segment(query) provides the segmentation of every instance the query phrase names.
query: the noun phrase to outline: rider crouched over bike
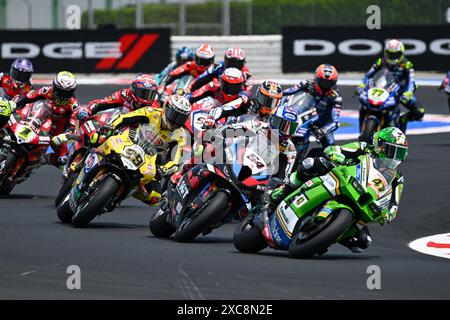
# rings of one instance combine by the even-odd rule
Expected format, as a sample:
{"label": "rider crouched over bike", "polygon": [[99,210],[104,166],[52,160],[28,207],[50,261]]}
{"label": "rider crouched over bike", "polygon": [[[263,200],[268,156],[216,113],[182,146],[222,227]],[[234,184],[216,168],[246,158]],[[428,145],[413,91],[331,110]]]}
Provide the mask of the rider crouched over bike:
{"label": "rider crouched over bike", "polygon": [[[384,57],[377,59],[365,76],[362,83],[356,88],[356,93],[359,94],[365,89],[365,83],[374,76],[379,70],[386,69],[393,73],[397,83],[401,86],[400,93],[400,101],[409,111],[401,116],[399,122],[398,128],[406,134],[407,122],[412,121],[418,121],[424,118],[425,109],[417,100],[416,96],[414,95],[416,88],[414,73],[413,63],[404,56],[405,47],[402,42],[397,39],[392,39],[387,41],[384,50]],[[363,110],[360,110],[360,119],[363,118]]]}
{"label": "rider crouched over bike", "polygon": [[210,128],[215,126],[217,122],[223,119],[227,119],[227,124],[231,121],[237,121],[239,116],[247,115],[261,121],[268,122],[269,117],[274,109],[279,105],[282,97],[282,89],[279,84],[271,81],[264,81],[258,88],[253,98],[248,98],[246,95],[242,94],[236,99],[220,107],[212,109],[209,116],[205,121],[205,127]]}
{"label": "rider crouched over bike", "polygon": [[212,64],[209,68],[190,84],[189,88],[191,92],[197,90],[208,83],[214,79],[218,79],[223,73],[227,68],[235,68],[240,70],[243,74],[245,81],[245,91],[251,93],[251,88],[252,86],[248,83],[252,75],[249,70],[245,64],[245,53],[241,48],[233,47],[226,50],[224,57],[224,61]]}
{"label": "rider crouched over bike", "polygon": [[78,100],[75,96],[76,86],[76,78],[71,72],[65,71],[60,71],[52,81],[52,86],[44,86],[37,90],[32,90],[26,95],[22,97],[18,96],[15,97],[17,107],[16,110],[20,110],[28,104],[41,100],[48,100],[52,105],[52,125],[50,133],[53,136],[52,141],[56,147],[55,153],[51,154],[49,161],[52,165],[59,166],[64,164],[67,153],[67,148],[63,146],[58,148],[62,143],[67,141],[66,133],[74,133],[77,119],[84,119],[83,107],[80,107]]}
{"label": "rider crouched over bike", "polygon": [[283,96],[293,95],[299,92],[307,92],[313,96],[317,101],[316,108],[318,116],[318,120],[311,125],[311,131],[316,138],[318,138],[323,147],[335,144],[335,141],[333,132],[337,130],[339,126],[339,118],[342,107],[343,100],[337,87],[338,73],[335,67],[329,64],[320,64],[315,71],[315,77],[313,81],[309,80],[302,80],[298,85],[284,90],[283,92]]}
{"label": "rider crouched over bike", "polygon": [[[390,222],[396,217],[404,183],[404,178],[397,168],[406,157],[408,153],[408,146],[405,134],[397,128],[393,127],[388,127],[374,134],[372,146],[362,142],[355,142],[340,146],[331,146],[326,148],[324,152],[328,159],[322,157],[314,158],[306,158],[289,178],[288,182],[273,190],[270,194],[270,198],[266,200],[267,204],[275,207],[288,195],[312,178],[324,175],[333,169],[334,165],[354,165],[358,163],[358,157],[366,154],[379,161],[381,168],[377,170],[390,170],[394,179],[386,182],[392,186],[392,193],[388,208],[383,212],[384,216],[384,222]],[[362,226],[361,228],[355,227],[350,237],[341,240],[340,243],[356,253],[366,248],[371,244],[372,240],[367,226]],[[378,188],[374,179],[373,188]]]}
{"label": "rider crouched over bike", "polygon": [[[191,111],[191,106],[189,102],[185,97],[178,95],[172,95],[162,108],[155,108],[148,106],[120,116],[110,124],[106,125],[99,129],[98,135],[94,135],[93,140],[98,138],[102,135],[108,137],[121,128],[143,124],[149,124],[151,128],[146,135],[147,141],[155,146],[156,150],[160,156],[159,161],[159,175],[163,176],[167,174],[172,173],[176,170],[182,156],[183,148],[187,143],[186,133],[183,127]],[[159,181],[161,177],[158,178],[146,185],[141,187],[140,192],[134,195],[138,199],[149,205],[158,205],[161,195]],[[171,154],[167,155],[167,151],[177,149]],[[165,160],[170,159],[170,161]]]}
{"label": "rider crouched over bike", "polygon": [[89,111],[89,116],[98,112],[111,108],[124,107],[130,111],[134,111],[143,107],[159,108],[160,106],[157,100],[157,86],[153,77],[148,74],[138,74],[132,81],[130,87],[119,90],[108,96],[102,99],[91,100],[88,105]]}
{"label": "rider crouched over bike", "polygon": [[7,73],[0,73],[0,85],[3,92],[3,97],[11,99],[17,96],[24,96],[33,89],[31,82],[31,79],[33,71],[33,66],[31,62],[27,59],[20,58],[13,61],[11,65],[9,74]]}

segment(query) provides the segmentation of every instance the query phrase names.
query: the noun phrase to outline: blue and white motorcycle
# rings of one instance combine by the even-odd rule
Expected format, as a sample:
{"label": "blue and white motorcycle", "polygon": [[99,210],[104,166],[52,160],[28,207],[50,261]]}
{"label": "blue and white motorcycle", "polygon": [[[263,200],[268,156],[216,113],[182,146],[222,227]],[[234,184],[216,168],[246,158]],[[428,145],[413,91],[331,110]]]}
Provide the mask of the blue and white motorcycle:
{"label": "blue and white motorcycle", "polygon": [[359,95],[359,100],[361,105],[359,122],[360,128],[360,132],[359,141],[371,142],[374,133],[386,127],[393,126],[398,126],[401,114],[399,105],[400,101],[400,94],[399,96],[400,85],[396,83],[394,75],[387,70],[380,70],[374,77],[366,81],[364,90]]}

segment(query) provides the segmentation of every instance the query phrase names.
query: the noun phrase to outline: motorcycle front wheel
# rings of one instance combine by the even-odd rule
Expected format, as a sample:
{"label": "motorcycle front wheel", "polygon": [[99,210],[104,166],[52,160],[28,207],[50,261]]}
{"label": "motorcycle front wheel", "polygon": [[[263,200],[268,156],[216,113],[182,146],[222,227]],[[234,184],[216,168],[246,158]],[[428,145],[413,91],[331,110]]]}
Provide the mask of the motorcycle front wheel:
{"label": "motorcycle front wheel", "polygon": [[119,183],[115,179],[109,176],[102,180],[93,192],[85,200],[78,204],[76,212],[72,219],[72,224],[74,227],[81,228],[86,226],[90,222],[98,215],[102,213],[105,207],[112,199],[116,194],[119,187]]}
{"label": "motorcycle front wheel", "polygon": [[7,195],[11,192],[14,187],[15,183],[10,181],[8,177],[13,169],[17,159],[17,156],[9,152],[5,161],[5,164],[1,178],[0,191],[0,195]]}
{"label": "motorcycle front wheel", "polygon": [[289,247],[289,255],[295,258],[308,258],[318,253],[324,252],[329,247],[349,228],[352,223],[353,215],[349,210],[342,209],[336,214],[338,215],[317,233],[310,237],[303,238],[301,232],[296,233],[291,240]]}
{"label": "motorcycle front wheel", "polygon": [[59,205],[66,196],[70,191],[74,182],[78,176],[78,172],[71,172],[67,178],[62,185],[55,199],[55,206],[58,207]]}
{"label": "motorcycle front wheel", "polygon": [[211,226],[221,220],[228,205],[229,199],[229,195],[223,191],[218,191],[202,208],[198,209],[198,212],[191,213],[184,217],[183,221],[176,231],[175,238],[178,242],[189,242]]}
{"label": "motorcycle front wheel", "polygon": [[373,134],[377,131],[378,126],[378,122],[374,119],[372,118],[368,118],[370,119],[367,119],[364,125],[364,128],[359,137],[359,141],[369,143],[373,142],[372,141]]}
{"label": "motorcycle front wheel", "polygon": [[251,222],[251,218],[252,217],[248,216],[239,224],[234,233],[233,238],[233,243],[236,249],[244,253],[256,253],[266,248],[268,245],[265,239],[262,234],[262,230],[257,226],[253,225]]}

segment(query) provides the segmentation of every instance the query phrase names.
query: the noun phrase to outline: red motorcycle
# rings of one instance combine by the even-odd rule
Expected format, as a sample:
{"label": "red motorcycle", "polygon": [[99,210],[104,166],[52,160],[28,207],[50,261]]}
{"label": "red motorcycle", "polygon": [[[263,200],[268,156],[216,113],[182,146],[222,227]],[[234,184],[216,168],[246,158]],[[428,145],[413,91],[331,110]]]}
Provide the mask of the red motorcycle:
{"label": "red motorcycle", "polygon": [[50,103],[44,100],[26,106],[12,115],[6,127],[2,131],[0,145],[0,195],[5,195],[9,194],[16,184],[23,182],[29,176],[33,170],[46,162],[45,155],[50,142],[50,130],[52,125],[51,116],[52,112]]}
{"label": "red motorcycle", "polygon": [[191,75],[190,74],[182,77],[173,81],[172,83],[166,86],[164,85],[160,85],[158,89],[159,101],[160,105],[164,105],[164,104],[168,98],[170,96],[174,94],[183,94],[187,92],[190,84],[195,78]]}

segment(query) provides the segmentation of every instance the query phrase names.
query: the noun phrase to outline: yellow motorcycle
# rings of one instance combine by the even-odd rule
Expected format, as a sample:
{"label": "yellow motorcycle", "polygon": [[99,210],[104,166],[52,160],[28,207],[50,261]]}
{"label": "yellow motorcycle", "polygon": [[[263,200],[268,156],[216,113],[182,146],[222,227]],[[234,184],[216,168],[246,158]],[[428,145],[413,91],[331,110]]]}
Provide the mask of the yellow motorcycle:
{"label": "yellow motorcycle", "polygon": [[142,124],[135,128],[128,128],[108,138],[100,147],[91,149],[86,156],[82,169],[70,192],[59,205],[57,209],[58,218],[65,223],[71,222],[74,227],[84,227],[98,215],[114,210],[123,200],[132,195],[142,201],[146,200],[152,203],[158,204],[160,194],[155,191],[148,190],[145,186],[152,182],[156,184],[162,176],[161,164],[161,156],[157,151],[153,142],[149,140],[151,128],[148,124]]}

